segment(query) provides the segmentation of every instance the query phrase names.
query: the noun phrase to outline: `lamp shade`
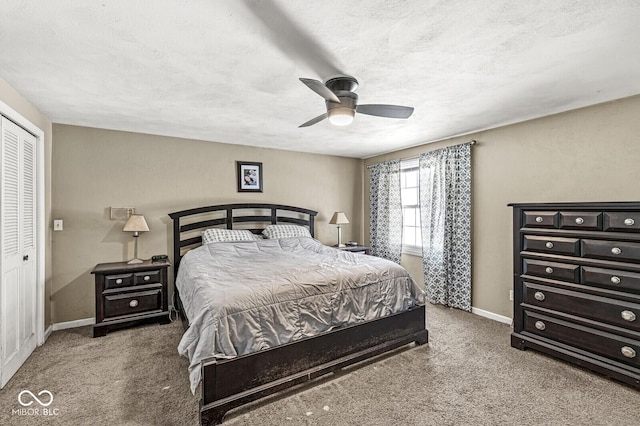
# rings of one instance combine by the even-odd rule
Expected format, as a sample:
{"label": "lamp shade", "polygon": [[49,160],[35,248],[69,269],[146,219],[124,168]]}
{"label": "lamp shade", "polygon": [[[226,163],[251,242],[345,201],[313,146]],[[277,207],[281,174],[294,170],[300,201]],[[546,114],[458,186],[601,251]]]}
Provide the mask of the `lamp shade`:
{"label": "lamp shade", "polygon": [[335,212],[329,222],[331,224],[347,224],[350,222],[349,221],[346,216],[343,212]]}
{"label": "lamp shade", "polygon": [[150,230],[145,219],[143,215],[136,214],[132,214],[127,221],[122,231],[135,232],[145,232]]}

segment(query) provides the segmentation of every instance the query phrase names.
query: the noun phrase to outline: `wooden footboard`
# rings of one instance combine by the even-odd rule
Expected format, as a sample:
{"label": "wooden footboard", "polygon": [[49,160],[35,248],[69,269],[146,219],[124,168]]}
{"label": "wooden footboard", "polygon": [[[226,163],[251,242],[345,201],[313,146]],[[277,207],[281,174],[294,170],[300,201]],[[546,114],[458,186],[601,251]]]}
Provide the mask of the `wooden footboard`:
{"label": "wooden footboard", "polygon": [[414,342],[421,344],[428,342],[428,332],[425,325],[425,305],[420,305],[410,310],[360,324],[339,329],[309,338],[261,351],[226,360],[210,359],[202,362],[202,395],[200,411],[201,425],[211,425],[221,423],[226,412],[232,409],[290,387],[313,379],[333,371]]}

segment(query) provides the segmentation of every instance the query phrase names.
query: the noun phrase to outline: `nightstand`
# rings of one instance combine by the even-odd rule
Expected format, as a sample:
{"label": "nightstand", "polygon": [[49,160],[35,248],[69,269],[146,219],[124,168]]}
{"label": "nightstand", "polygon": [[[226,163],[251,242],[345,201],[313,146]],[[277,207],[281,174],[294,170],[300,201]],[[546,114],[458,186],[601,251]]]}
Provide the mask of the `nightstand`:
{"label": "nightstand", "polygon": [[341,250],[357,253],[363,253],[369,255],[370,251],[370,247],[366,246],[361,246],[360,245],[356,246],[337,247],[335,247]]}
{"label": "nightstand", "polygon": [[96,322],[93,332],[94,337],[103,336],[110,330],[152,322],[168,323],[170,320],[168,306],[168,268],[172,265],[167,261],[153,262],[149,260],[136,264],[128,264],[124,262],[106,263],[98,264],[91,272],[95,277]]}

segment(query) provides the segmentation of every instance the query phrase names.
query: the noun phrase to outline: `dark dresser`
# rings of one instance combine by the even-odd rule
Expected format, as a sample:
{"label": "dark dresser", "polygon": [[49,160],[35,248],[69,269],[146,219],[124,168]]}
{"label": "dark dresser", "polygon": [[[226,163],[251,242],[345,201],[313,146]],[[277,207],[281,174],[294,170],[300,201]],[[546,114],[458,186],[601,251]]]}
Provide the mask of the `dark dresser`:
{"label": "dark dresser", "polygon": [[613,202],[609,203],[577,203],[509,204],[513,209],[514,253],[514,330],[511,336],[511,346],[522,350],[531,348],[590,369],[636,387],[640,387],[640,202]]}
{"label": "dark dresser", "polygon": [[110,330],[152,322],[168,323],[170,320],[168,306],[168,270],[170,263],[165,260],[158,262],[153,262],[148,260],[137,264],[129,264],[125,262],[106,263],[98,264],[91,272],[95,277],[96,323],[93,331],[94,337],[103,336]]}

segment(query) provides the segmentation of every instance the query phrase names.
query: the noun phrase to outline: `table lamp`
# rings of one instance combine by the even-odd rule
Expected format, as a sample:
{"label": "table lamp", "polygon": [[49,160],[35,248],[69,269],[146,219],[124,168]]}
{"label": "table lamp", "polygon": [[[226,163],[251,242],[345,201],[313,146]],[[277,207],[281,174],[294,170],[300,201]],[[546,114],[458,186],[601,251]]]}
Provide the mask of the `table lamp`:
{"label": "table lamp", "polygon": [[343,212],[335,212],[329,223],[337,225],[338,231],[338,242],[337,247],[346,247],[343,243],[342,245],[341,236],[341,229],[343,224],[347,224],[350,222],[349,221],[346,216]]}
{"label": "table lamp", "polygon": [[143,215],[136,214],[132,214],[127,221],[123,229],[124,232],[133,232],[134,242],[134,258],[127,263],[130,264],[135,264],[144,262],[140,259],[138,259],[138,242],[139,232],[146,232],[150,230]]}

